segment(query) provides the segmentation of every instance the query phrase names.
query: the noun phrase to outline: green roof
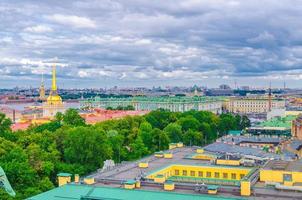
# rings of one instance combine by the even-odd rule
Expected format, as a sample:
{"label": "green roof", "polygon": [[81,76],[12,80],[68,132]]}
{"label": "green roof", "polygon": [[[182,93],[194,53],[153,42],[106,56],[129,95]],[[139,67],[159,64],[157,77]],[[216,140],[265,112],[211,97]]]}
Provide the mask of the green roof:
{"label": "green roof", "polygon": [[148,200],[152,200],[156,199],[165,200],[184,200],[182,199],[191,200],[228,200],[243,199],[241,198],[228,198],[219,196],[215,196],[196,194],[198,195],[192,194],[183,194],[172,192],[149,191],[143,190],[130,190],[117,188],[103,187],[99,187],[84,185],[68,184],[61,187],[59,187],[49,191],[27,199],[28,200],[72,200],[91,199],[108,199],[131,200],[139,199]]}
{"label": "green roof", "polygon": [[211,190],[217,190],[219,187],[215,185],[208,185],[208,189]]}
{"label": "green roof", "polygon": [[240,135],[242,131],[240,130],[229,130],[228,133],[230,135]]}
{"label": "green roof", "polygon": [[270,119],[272,120],[265,121],[259,124],[260,127],[278,127],[291,128],[291,124],[294,119],[296,119],[296,116],[288,115],[290,116],[282,117],[284,118],[277,117]]}
{"label": "green roof", "polygon": [[60,173],[56,175],[59,177],[68,177],[72,176],[72,174],[68,173]]}
{"label": "green roof", "polygon": [[173,185],[175,183],[171,180],[168,180],[164,183],[168,185]]}
{"label": "green roof", "polygon": [[134,180],[127,180],[125,183],[125,184],[130,185],[135,184],[137,182]]}

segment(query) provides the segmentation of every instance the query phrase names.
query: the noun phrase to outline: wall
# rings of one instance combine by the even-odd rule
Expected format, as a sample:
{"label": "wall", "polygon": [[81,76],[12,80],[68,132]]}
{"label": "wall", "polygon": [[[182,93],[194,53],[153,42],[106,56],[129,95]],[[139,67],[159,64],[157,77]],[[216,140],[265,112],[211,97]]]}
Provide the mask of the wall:
{"label": "wall", "polygon": [[261,169],[260,172],[260,181],[265,182],[277,182],[282,183],[284,182],[283,177],[284,174],[288,174],[292,175],[292,181],[293,183],[300,182],[302,183],[302,172],[296,172],[280,170],[269,170]]}
{"label": "wall", "polygon": [[247,168],[231,167],[224,167],[216,166],[218,167],[206,166],[201,166],[181,165],[172,165],[157,171],[148,175],[147,178],[148,178],[153,180],[156,175],[161,174],[168,178],[171,176],[185,176],[189,177],[210,178],[219,179],[232,180],[240,180],[243,178],[242,177],[246,176],[251,169]]}

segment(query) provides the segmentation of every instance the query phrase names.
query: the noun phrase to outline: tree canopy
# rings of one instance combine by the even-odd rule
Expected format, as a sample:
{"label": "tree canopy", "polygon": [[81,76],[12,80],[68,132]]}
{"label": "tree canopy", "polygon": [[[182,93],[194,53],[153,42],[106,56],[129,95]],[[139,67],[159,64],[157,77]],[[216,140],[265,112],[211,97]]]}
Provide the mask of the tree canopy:
{"label": "tree canopy", "polygon": [[[191,111],[183,113],[173,112],[165,110],[159,110],[153,111],[144,116],[127,117],[120,119],[101,122],[94,125],[87,125],[75,109],[70,109],[63,113],[58,113],[53,121],[39,126],[34,126],[25,131],[12,132],[10,129],[11,121],[4,114],[0,114],[0,165],[5,171],[10,182],[17,194],[16,199],[23,199],[51,189],[57,185],[56,178],[56,174],[60,172],[68,172],[74,174],[86,175],[102,167],[103,163],[106,159],[111,159],[117,162],[135,160],[159,150],[164,150],[168,148],[170,142],[182,142],[187,145],[204,145],[213,141],[220,135],[224,135],[230,130],[236,130],[244,128],[250,125],[248,118],[229,114],[216,115],[210,112],[202,111]],[[7,195],[1,188],[0,194],[2,200],[13,199]]]}

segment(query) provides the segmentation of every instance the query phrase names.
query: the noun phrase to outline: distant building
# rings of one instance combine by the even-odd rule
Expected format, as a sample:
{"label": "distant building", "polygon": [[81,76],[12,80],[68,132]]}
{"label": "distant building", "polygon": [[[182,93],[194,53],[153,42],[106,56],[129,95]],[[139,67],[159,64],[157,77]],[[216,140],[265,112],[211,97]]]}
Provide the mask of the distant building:
{"label": "distant building", "polygon": [[270,101],[268,97],[266,96],[250,96],[246,97],[232,97],[224,103],[224,107],[228,112],[244,114],[261,113],[266,113],[270,111],[270,109],[284,109],[285,107],[285,100],[281,98],[275,98],[275,97],[271,99],[271,104],[269,103]]}
{"label": "distant building", "polygon": [[52,72],[52,87],[49,95],[46,102],[44,103],[43,104],[43,117],[49,117],[51,118],[55,116],[57,114],[55,113],[62,112],[62,114],[65,110],[63,102],[61,97],[58,95],[56,81],[56,67],[57,66],[53,65]]}
{"label": "distant building", "polygon": [[[300,187],[296,185],[302,184],[301,183],[302,179],[301,180],[302,174],[302,166],[301,162],[297,161],[293,162],[285,161],[280,161],[272,160],[267,163],[261,170],[260,168],[260,181],[264,182],[268,182],[272,185],[276,185],[275,186],[278,190],[287,189],[293,186],[295,186]],[[291,188],[294,189],[296,188]]]}
{"label": "distant building", "polygon": [[42,78],[41,85],[39,89],[39,98],[41,101],[45,101],[46,100],[45,91],[44,80],[44,76],[42,73]]}
{"label": "distant building", "polygon": [[12,122],[15,122],[19,120],[22,116],[22,115],[21,111],[7,107],[0,107],[0,113],[3,113],[7,116],[6,117],[10,118]]}
{"label": "distant building", "polygon": [[134,107],[136,111],[137,110],[143,110],[150,111],[158,109],[166,109],[175,112],[183,112],[192,110],[205,111],[210,111],[214,113],[221,113],[222,109],[222,98],[218,98],[200,97],[197,96],[193,97],[142,97],[120,98],[101,98],[97,97],[89,99],[84,100],[80,102],[82,108],[88,107],[89,108],[100,108],[105,109],[109,107],[116,108],[119,106],[125,107],[130,105]]}
{"label": "distant building", "polygon": [[258,126],[253,126],[246,129],[246,133],[252,135],[262,136],[281,137],[291,137],[291,125],[293,120],[295,120],[296,116],[288,115],[290,116],[282,117],[276,117],[269,120],[264,121],[257,125]]}
{"label": "distant building", "polygon": [[230,86],[223,84],[224,85],[220,85],[219,88],[211,89],[207,90],[206,93],[207,96],[233,96],[234,94],[234,90],[230,88]]}
{"label": "distant building", "polygon": [[302,115],[299,116],[299,117],[294,120],[293,119],[292,126],[292,136],[297,139],[300,140],[302,140]]}
{"label": "distant building", "polygon": [[219,86],[219,89],[226,90],[232,89],[231,88],[229,85],[223,84]]}

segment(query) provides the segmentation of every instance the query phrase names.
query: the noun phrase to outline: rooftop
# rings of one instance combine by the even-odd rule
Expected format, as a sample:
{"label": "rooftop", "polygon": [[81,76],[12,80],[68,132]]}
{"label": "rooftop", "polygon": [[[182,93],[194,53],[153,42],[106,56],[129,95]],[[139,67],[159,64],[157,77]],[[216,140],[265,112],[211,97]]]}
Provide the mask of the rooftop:
{"label": "rooftop", "polygon": [[298,161],[287,161],[273,160],[271,161],[270,161],[265,165],[263,169],[268,170],[282,170],[289,171],[302,172],[302,163]]}
{"label": "rooftop", "polygon": [[282,139],[278,138],[269,137],[265,137],[249,136],[250,137],[244,136],[234,136],[232,137],[228,137],[224,138],[223,142],[231,142],[237,145],[241,144],[242,143],[257,143],[276,144],[276,145],[282,142]]}
{"label": "rooftop", "polygon": [[278,117],[276,117],[270,120],[266,121],[263,122],[258,125],[261,127],[278,127],[291,128],[291,124],[294,119],[296,119],[296,116],[290,115],[282,118]]}
{"label": "rooftop", "polygon": [[292,159],[291,157],[289,158],[285,157],[290,155],[280,154],[268,153],[256,148],[244,147],[241,146],[228,144],[220,142],[216,142],[205,147],[204,150],[208,151],[209,152],[213,152],[225,154],[225,153],[230,154],[236,154],[246,156],[254,156],[258,158],[269,159],[271,158],[276,159],[281,159],[284,155],[284,159],[288,160]]}
{"label": "rooftop", "polygon": [[[179,148],[163,152],[173,152],[173,158],[169,159],[161,158],[157,158],[153,156],[155,155],[148,156],[140,160],[133,162],[125,162],[113,169],[108,171],[100,171],[90,176],[94,177],[96,179],[109,178],[116,180],[128,180],[143,176],[150,173],[167,167],[174,164],[183,165],[199,165],[208,164],[209,162],[207,161],[187,159],[186,156],[195,153],[195,148],[185,147],[183,148]],[[148,162],[149,165],[148,168],[142,169],[137,165],[141,162]]]}
{"label": "rooftop", "polygon": [[296,150],[300,150],[302,147],[302,141],[298,140],[293,140],[290,144],[291,147]]}
{"label": "rooftop", "polygon": [[183,194],[172,192],[153,191],[139,190],[130,190],[117,188],[88,186],[89,185],[82,185],[69,184],[62,186],[49,191],[27,199],[30,200],[63,200],[61,199],[70,200],[81,200],[85,199],[90,200],[94,199],[105,200],[113,199],[120,200],[132,200],[136,199],[151,200],[155,199],[166,200],[184,200],[182,199],[191,200],[234,200],[237,198],[229,198],[218,196],[201,195],[201,194],[196,195],[194,194]]}

